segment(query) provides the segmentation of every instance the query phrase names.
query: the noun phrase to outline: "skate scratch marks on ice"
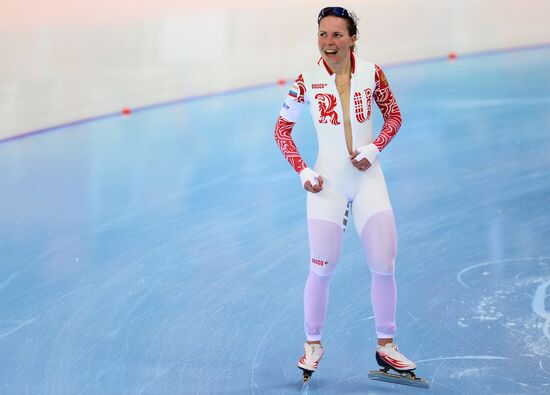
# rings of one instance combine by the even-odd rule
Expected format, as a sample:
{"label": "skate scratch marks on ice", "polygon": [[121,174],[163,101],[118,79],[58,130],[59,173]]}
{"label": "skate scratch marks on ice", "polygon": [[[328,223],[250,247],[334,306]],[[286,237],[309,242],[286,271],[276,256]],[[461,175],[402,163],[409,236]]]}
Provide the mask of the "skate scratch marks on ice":
{"label": "skate scratch marks on ice", "polygon": [[0,341],[19,330],[31,324],[39,318],[37,317],[36,317],[22,323],[16,327],[7,331],[8,332],[2,333],[0,335]]}
{"label": "skate scratch marks on ice", "polygon": [[289,303],[285,309],[273,320],[265,332],[262,338],[259,343],[255,353],[252,365],[251,385],[252,393],[255,393],[255,373],[257,362],[257,358],[260,350],[264,342],[268,335],[271,331],[275,324],[286,314],[288,310],[294,306],[296,302],[292,303]]}
{"label": "skate scratch marks on ice", "polygon": [[550,320],[550,312],[546,312],[545,301],[548,296],[549,296],[548,289],[550,285],[550,281],[546,281],[546,282],[538,286],[533,299],[532,306],[533,311],[539,316],[545,320],[543,327],[543,333],[546,338],[550,340],[549,330]]}
{"label": "skate scratch marks on ice", "polygon": [[19,272],[14,272],[16,273],[13,273],[5,280],[1,283],[0,284],[0,290],[8,285],[17,277],[18,273]]}
{"label": "skate scratch marks on ice", "polygon": [[432,386],[435,384],[436,378],[437,375],[440,369],[444,363],[444,361],[441,361],[441,362],[438,367],[431,380]]}
{"label": "skate scratch marks on ice", "polygon": [[506,261],[495,261],[493,262],[486,262],[469,266],[462,270],[458,273],[457,278],[458,282],[463,286],[467,288],[470,288],[470,286],[463,282],[462,279],[463,274],[473,269],[484,266],[494,264],[505,262]]}
{"label": "skate scratch marks on ice", "polygon": [[137,392],[138,395],[142,394],[149,390],[150,387],[157,381],[165,376],[174,369],[177,365],[181,363],[182,362],[178,361],[163,369],[160,368],[160,362],[161,364],[160,358],[157,362],[156,371],[154,376],[145,383],[144,384],[139,392]]}
{"label": "skate scratch marks on ice", "polygon": [[356,379],[364,376],[363,374],[359,374],[357,375],[356,375],[340,380],[334,384],[337,387],[342,384]]}
{"label": "skate scratch marks on ice", "polygon": [[409,311],[406,312],[413,318],[415,322],[418,322],[418,319],[412,315]]}
{"label": "skate scratch marks on ice", "polygon": [[545,369],[544,368],[542,364],[542,360],[539,360],[539,366],[541,370],[547,374],[549,374],[550,376],[550,372]]}
{"label": "skate scratch marks on ice", "polygon": [[510,358],[494,356],[490,356],[480,355],[477,356],[473,355],[474,356],[462,356],[444,357],[428,359],[418,360],[415,362],[418,363],[435,361],[454,360],[463,360],[467,359],[482,360],[510,360]]}
{"label": "skate scratch marks on ice", "polygon": [[513,259],[509,259],[490,261],[472,265],[467,267],[459,272],[457,276],[458,282],[463,286],[467,288],[471,287],[462,280],[462,276],[467,272],[473,269],[484,266],[495,264],[500,264],[512,262],[522,262],[527,261],[538,260],[542,259],[541,257],[537,258],[528,257],[528,258]]}

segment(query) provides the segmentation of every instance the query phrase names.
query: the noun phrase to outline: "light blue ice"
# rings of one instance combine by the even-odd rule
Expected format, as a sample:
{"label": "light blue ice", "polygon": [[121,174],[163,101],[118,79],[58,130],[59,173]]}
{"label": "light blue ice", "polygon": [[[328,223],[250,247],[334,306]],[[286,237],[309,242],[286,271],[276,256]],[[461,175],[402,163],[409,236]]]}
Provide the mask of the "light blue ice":
{"label": "light blue ice", "polygon": [[[273,126],[287,88],[274,86],[188,101],[78,125],[0,144],[0,394],[300,394],[302,373],[295,365],[303,349],[302,294],[308,268],[305,197],[298,179],[273,142]],[[380,157],[397,218],[399,241],[397,268],[398,294],[398,344],[418,365],[417,373],[432,383],[429,391],[369,381],[367,371],[376,368],[374,326],[369,298],[369,274],[357,235],[347,231],[341,261],[331,285],[331,297],[324,337],[326,355],[310,383],[309,394],[391,394],[402,393],[469,394],[550,394],[550,78],[550,48],[546,48],[395,67],[384,69],[403,113],[403,128]],[[293,133],[307,163],[313,162],[316,148],[311,120],[305,114]]]}

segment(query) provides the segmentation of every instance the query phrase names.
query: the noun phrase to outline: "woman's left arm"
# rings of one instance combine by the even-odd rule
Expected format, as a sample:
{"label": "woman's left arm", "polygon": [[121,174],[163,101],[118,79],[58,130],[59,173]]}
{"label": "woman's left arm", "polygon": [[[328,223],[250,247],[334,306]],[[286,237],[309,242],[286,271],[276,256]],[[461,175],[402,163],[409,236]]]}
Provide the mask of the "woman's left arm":
{"label": "woman's left arm", "polygon": [[396,101],[392,93],[386,78],[382,70],[379,66],[375,65],[375,88],[373,96],[384,118],[384,123],[380,133],[373,143],[358,148],[351,156],[352,164],[361,171],[368,169],[376,159],[378,155],[389,143],[397,133],[402,123],[402,119],[400,111]]}
{"label": "woman's left arm", "polygon": [[400,111],[383,71],[379,66],[375,65],[375,89],[373,96],[383,116],[384,123],[380,133],[373,143],[380,153],[385,148],[397,133],[402,123],[402,119]]}

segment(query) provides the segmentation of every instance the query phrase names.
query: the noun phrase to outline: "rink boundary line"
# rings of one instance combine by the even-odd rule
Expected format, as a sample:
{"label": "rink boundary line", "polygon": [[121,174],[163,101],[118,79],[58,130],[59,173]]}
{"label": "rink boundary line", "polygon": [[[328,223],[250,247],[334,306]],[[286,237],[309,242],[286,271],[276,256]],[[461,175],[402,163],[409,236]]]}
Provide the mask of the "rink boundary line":
{"label": "rink boundary line", "polygon": [[[391,63],[382,64],[384,69],[402,67],[446,61],[449,62],[455,62],[461,59],[468,58],[534,50],[545,49],[550,47],[550,43],[544,43],[522,46],[476,51],[462,54],[457,52],[456,59],[449,59],[448,55]],[[208,98],[230,95],[282,85],[278,80],[274,82],[268,82],[220,91],[194,95],[182,98],[169,100],[151,104],[136,107],[131,109],[132,114],[133,113],[195,101]],[[0,139],[0,144],[8,143],[14,141],[83,124],[105,119],[124,116],[121,110],[100,115],[88,117],[22,133]],[[292,80],[286,78],[285,86]]]}
{"label": "rink boundary line", "polygon": [[[474,51],[465,53],[455,52],[452,51],[447,55],[408,61],[401,61],[393,63],[387,63],[383,64],[384,68],[393,68],[438,62],[444,61],[451,62],[456,62],[462,59],[496,55],[510,53],[545,49],[550,47],[550,42],[548,43],[536,44],[514,47],[499,48]],[[450,53],[456,54],[456,59],[450,59],[449,57]]]}
{"label": "rink boundary line", "polygon": [[[174,99],[146,105],[131,108],[132,114],[157,108],[166,107],[183,103],[195,101],[208,98],[236,94],[248,91],[263,89],[267,87],[272,87],[278,83],[270,82],[249,86],[230,89],[224,91],[207,93],[189,96],[184,98]],[[30,131],[0,139],[0,144],[33,136],[67,128],[78,125],[115,117],[124,117],[122,110],[100,115],[88,117],[64,123]]]}

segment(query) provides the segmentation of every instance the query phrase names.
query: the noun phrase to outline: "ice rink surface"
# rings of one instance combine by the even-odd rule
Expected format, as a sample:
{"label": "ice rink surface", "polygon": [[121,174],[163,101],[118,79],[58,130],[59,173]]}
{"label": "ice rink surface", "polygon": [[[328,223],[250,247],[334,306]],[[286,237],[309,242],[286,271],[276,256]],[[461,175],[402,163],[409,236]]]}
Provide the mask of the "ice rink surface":
{"label": "ice rink surface", "polygon": [[[303,391],[296,363],[303,350],[302,295],[309,259],[305,213],[305,191],[273,141],[273,125],[289,86],[272,86],[186,101],[79,124],[0,144],[0,367],[0,394],[299,394]],[[403,113],[403,128],[380,157],[397,219],[399,240],[397,267],[398,295],[398,344],[418,365],[417,373],[432,383],[429,391],[370,381],[367,371],[376,368],[374,326],[369,297],[370,277],[354,227],[348,225],[340,264],[331,284],[331,297],[324,335],[325,356],[309,387],[309,394],[395,394],[399,393],[474,394],[550,394],[550,79],[550,47],[391,67],[384,69]],[[313,165],[316,147],[312,122],[305,113],[293,133],[306,162]],[[382,119],[376,112],[378,130]]]}

